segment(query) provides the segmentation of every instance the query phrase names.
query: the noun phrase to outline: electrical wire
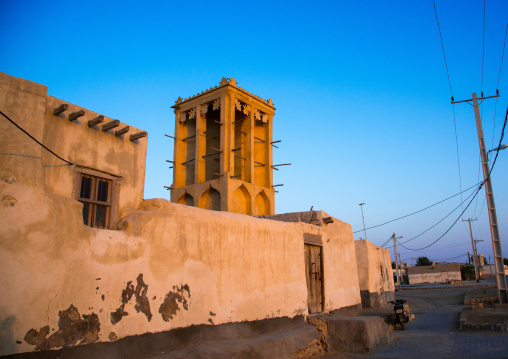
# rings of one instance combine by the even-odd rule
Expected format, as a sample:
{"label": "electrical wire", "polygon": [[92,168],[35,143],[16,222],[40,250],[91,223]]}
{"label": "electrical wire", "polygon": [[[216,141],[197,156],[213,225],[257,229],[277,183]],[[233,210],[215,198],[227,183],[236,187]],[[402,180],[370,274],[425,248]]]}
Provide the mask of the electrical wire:
{"label": "electrical wire", "polygon": [[[454,125],[454,129],[456,144],[457,161],[459,180],[459,191],[463,192],[462,191],[462,184],[460,164],[459,148],[457,132],[456,117],[453,104],[454,100],[452,88],[450,79],[449,70],[446,59],[443,40],[439,22],[435,1],[433,0],[433,4],[439,33],[443,56],[445,64],[447,75],[448,82],[450,90],[452,104],[453,116]],[[461,202],[462,200],[462,194],[461,196]]]}
{"label": "electrical wire", "polygon": [[[507,35],[508,33],[508,23],[507,21],[507,26],[505,32],[502,55],[500,67],[498,77],[496,88],[496,93],[498,92],[500,79],[504,57],[505,48]],[[493,130],[491,147],[493,147],[495,128],[496,113],[497,107],[497,102],[498,98],[496,96],[495,102],[494,119]]]}
{"label": "electrical wire", "polygon": [[447,64],[444,48],[443,42],[442,35],[438,18],[436,7],[435,0],[433,0],[434,9],[439,33],[441,44],[444,60],[447,73],[449,86],[452,100],[453,103],[453,94],[450,80],[449,71]]}
{"label": "electrical wire", "polygon": [[463,207],[463,203],[473,195],[473,193],[471,193],[467,198],[456,207],[449,213],[439,221],[421,233],[414,237],[407,240],[403,242],[404,244],[409,242],[419,237],[435,227],[447,218],[452,214],[460,207],[464,208]]}
{"label": "electrical wire", "polygon": [[[454,108],[454,105],[452,104],[453,115],[454,129],[456,144],[457,163],[459,179],[459,190],[461,193],[461,203],[463,203],[462,190],[462,184],[461,175],[460,162],[459,149],[457,132],[456,119]],[[452,98],[453,100],[453,95]]]}
{"label": "electrical wire", "polygon": [[483,240],[483,236],[479,225],[478,221],[475,221],[475,223],[478,233],[478,238],[481,240]]}
{"label": "electrical wire", "polygon": [[[419,213],[435,206],[450,199],[462,194],[462,193],[466,192],[479,185],[479,183],[476,184],[463,191],[451,196],[433,204],[422,209],[403,216],[397,218],[383,223],[378,225],[377,225],[364,229],[367,230],[379,227],[393,222],[410,216]],[[352,233],[357,233],[363,231],[363,229],[356,231]]]}
{"label": "electrical wire", "polygon": [[436,262],[438,261],[441,262],[445,262],[449,261],[454,260],[467,255],[469,253],[465,252],[467,253],[464,253],[454,257],[450,257],[444,258],[436,259],[432,260]]}
{"label": "electrical wire", "polygon": [[[491,167],[487,178],[478,188],[473,197],[466,207],[459,216],[447,230],[438,238],[427,246],[417,249],[412,249],[405,246],[401,243],[399,243],[402,247],[408,250],[415,251],[419,251],[427,248],[435,244],[447,234],[453,227],[461,217],[462,215],[467,209],[475,198],[485,183],[490,177],[498,156],[501,144],[504,137],[504,133],[506,126],[508,118],[508,109],[507,107],[505,118],[498,148],[497,147],[496,155],[493,162]],[[405,243],[409,241],[404,242]]]}
{"label": "electrical wire", "polygon": [[[465,201],[471,197],[471,196],[476,193],[473,192],[462,202],[449,213],[444,217],[436,223],[431,226],[424,231],[417,235],[403,242],[396,241],[401,245],[409,242],[419,237],[435,227],[447,218],[452,214],[460,207],[462,206]],[[405,248],[407,247],[402,246]],[[462,214],[464,212],[463,210]]]}
{"label": "electrical wire", "polygon": [[[482,162],[481,159],[481,155],[479,155],[479,159],[478,176],[477,180],[479,183],[480,179],[480,175]],[[472,217],[475,217],[478,203],[478,198],[477,196],[475,203],[475,208]]]}
{"label": "electrical wire", "polygon": [[[472,244],[468,243],[464,243],[462,244],[461,244],[450,246],[438,248],[430,249],[429,249],[425,252],[439,251],[443,251],[441,250],[452,248],[464,246],[469,246]],[[401,255],[406,255],[406,253],[402,251],[400,251]]]}
{"label": "electrical wire", "polygon": [[481,74],[482,72],[481,81],[481,95],[483,98],[483,89],[484,71],[484,67],[485,41],[485,8],[486,10],[485,2],[486,4],[485,0],[484,1],[483,21],[483,31],[482,50],[482,67]]}
{"label": "electrical wire", "polygon": [[384,247],[389,243],[392,238],[392,236],[391,236],[379,247]]}
{"label": "electrical wire", "polygon": [[483,184],[482,184],[475,193],[473,197],[466,207],[457,218],[449,228],[438,238],[434,241],[428,245],[424,247],[416,249],[409,248],[400,243],[399,244],[404,248],[408,250],[415,251],[419,251],[428,248],[436,243],[446,235],[453,227],[462,216],[472,202],[483,186]]}
{"label": "electrical wire", "polygon": [[73,163],[69,162],[53,152],[53,151],[48,148],[43,144],[36,139],[25,130],[7,116],[1,111],[0,112],[1,116],[2,115],[9,121],[33,140],[34,141],[49,152],[61,160],[65,162],[69,165],[73,165]]}

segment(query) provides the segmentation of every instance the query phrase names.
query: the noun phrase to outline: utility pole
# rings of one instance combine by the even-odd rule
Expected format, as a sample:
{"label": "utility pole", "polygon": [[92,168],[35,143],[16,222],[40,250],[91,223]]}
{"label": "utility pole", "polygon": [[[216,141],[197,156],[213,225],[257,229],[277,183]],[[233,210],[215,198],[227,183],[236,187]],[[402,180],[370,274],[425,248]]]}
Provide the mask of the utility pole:
{"label": "utility pole", "polygon": [[[402,270],[401,257],[399,252],[398,257],[399,255],[399,270],[403,271]],[[403,282],[403,277],[404,276],[400,275],[401,279],[401,282]]]}
{"label": "utility pole", "polygon": [[477,247],[477,243],[484,241],[482,240],[474,240],[474,246],[475,254],[477,259],[478,269],[478,276],[480,276],[480,268],[483,264],[481,262],[480,258],[478,254]]}
{"label": "utility pole", "polygon": [[[471,94],[473,99],[454,102],[452,97],[452,104],[459,102],[466,102],[473,101],[473,104],[477,129],[484,180],[488,209],[493,252],[494,260],[496,268],[496,279],[498,291],[499,301],[502,305],[508,303],[506,277],[504,271],[503,258],[498,225],[492,186],[490,177],[490,173],[483,132],[480,113],[479,110],[478,99],[476,93]],[[499,97],[499,93],[495,96],[485,97],[481,96],[480,100],[491,98]]]}
{"label": "utility pole", "polygon": [[468,220],[461,220],[469,222],[470,235],[471,239],[472,249],[473,255],[473,259],[475,274],[475,278],[478,283],[479,281],[479,276],[477,262],[477,256],[475,252],[475,246],[473,238],[471,225],[471,221],[475,221],[477,219],[473,219],[469,218]]}
{"label": "utility pole", "polygon": [[412,267],[414,267],[414,257],[412,257]]}
{"label": "utility pole", "polygon": [[360,203],[359,206],[360,204],[362,214],[362,218],[364,230],[364,234],[365,238],[363,239],[367,239],[366,232],[364,217],[363,210],[363,205],[366,203]]}
{"label": "utility pole", "polygon": [[400,287],[400,284],[399,269],[397,258],[397,253],[396,240],[404,237],[400,236],[401,237],[396,237],[395,233],[393,233],[394,249],[394,256],[396,267],[397,289],[401,288]]}

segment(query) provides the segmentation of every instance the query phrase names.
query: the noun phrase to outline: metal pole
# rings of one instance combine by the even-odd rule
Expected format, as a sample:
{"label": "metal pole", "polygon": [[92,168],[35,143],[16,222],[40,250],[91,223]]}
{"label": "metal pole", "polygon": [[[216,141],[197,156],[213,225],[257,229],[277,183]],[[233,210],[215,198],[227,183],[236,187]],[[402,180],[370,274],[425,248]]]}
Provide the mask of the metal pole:
{"label": "metal pole", "polygon": [[494,260],[496,267],[496,278],[498,291],[499,301],[502,305],[508,303],[506,277],[504,271],[503,259],[500,238],[495,205],[493,191],[490,176],[490,172],[488,164],[488,159],[485,147],[484,137],[478,105],[478,101],[476,93],[472,93],[472,97],[478,136],[483,171],[485,183],[485,188],[487,200],[490,226]]}
{"label": "metal pole", "polygon": [[475,247],[472,233],[471,222],[472,221],[477,220],[469,218],[468,220],[462,220],[469,222],[470,235],[471,239],[472,249],[473,255],[473,259],[475,274],[475,278],[477,282],[479,282],[477,264],[477,257],[475,254]]}
{"label": "metal pole", "polygon": [[367,239],[366,232],[364,217],[363,210],[363,205],[366,203],[360,203],[359,206],[360,204],[362,214],[362,218],[364,230],[364,234],[365,238],[363,239]]}

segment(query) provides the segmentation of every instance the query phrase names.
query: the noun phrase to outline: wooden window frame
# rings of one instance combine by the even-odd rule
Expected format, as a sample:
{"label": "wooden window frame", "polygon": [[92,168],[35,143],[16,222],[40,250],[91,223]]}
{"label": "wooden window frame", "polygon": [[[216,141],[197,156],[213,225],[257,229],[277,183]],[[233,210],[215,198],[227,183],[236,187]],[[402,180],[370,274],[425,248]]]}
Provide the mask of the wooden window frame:
{"label": "wooden window frame", "polygon": [[[119,193],[120,177],[111,174],[87,168],[79,167],[75,167],[74,174],[74,183],[72,197],[81,203],[89,203],[92,207],[89,216],[93,216],[98,205],[109,206],[109,214],[106,214],[104,226],[98,226],[94,225],[92,217],[88,219],[88,223],[84,223],[84,225],[94,228],[103,229],[116,229],[118,221],[118,207]],[[80,198],[81,186],[81,180],[83,176],[92,178],[92,181],[105,180],[109,182],[108,191],[108,201],[106,202],[97,200],[93,195],[91,199],[85,198]]]}

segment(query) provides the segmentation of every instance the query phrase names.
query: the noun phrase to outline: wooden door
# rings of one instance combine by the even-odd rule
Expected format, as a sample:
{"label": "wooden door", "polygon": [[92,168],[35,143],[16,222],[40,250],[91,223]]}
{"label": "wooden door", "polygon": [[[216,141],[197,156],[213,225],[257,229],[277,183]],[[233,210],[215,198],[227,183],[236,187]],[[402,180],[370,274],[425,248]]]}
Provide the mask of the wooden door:
{"label": "wooden door", "polygon": [[308,294],[308,305],[309,313],[323,312],[323,288],[321,251],[322,247],[308,244],[304,244],[306,278]]}

